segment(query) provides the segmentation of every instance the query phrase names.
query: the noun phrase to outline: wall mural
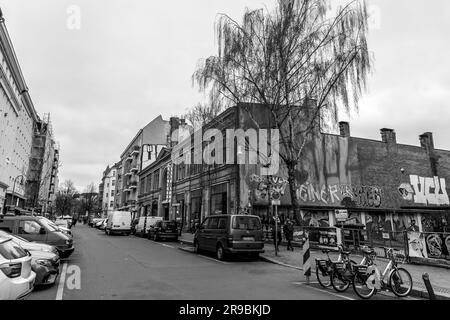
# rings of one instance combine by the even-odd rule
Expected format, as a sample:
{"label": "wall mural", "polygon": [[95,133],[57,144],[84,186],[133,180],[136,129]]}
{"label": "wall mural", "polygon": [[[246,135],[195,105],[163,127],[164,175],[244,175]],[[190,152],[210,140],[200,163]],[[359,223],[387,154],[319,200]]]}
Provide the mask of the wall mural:
{"label": "wall mural", "polygon": [[256,202],[267,202],[269,199],[269,191],[272,195],[274,193],[278,193],[283,196],[286,192],[286,189],[288,185],[288,181],[282,177],[272,176],[266,177],[268,176],[259,176],[254,174],[250,176],[250,186],[254,191],[254,195]]}
{"label": "wall mural", "polygon": [[415,175],[410,175],[410,183],[404,183],[399,186],[398,191],[403,199],[407,201],[412,202],[416,204],[427,205],[449,205],[450,203],[446,188],[446,182],[444,178],[434,177],[422,177]]}

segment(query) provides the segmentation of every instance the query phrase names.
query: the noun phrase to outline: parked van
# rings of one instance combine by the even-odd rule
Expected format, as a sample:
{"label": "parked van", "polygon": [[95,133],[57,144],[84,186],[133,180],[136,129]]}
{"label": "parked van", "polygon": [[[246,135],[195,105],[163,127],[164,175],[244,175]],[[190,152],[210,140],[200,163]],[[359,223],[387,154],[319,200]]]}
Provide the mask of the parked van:
{"label": "parked van", "polygon": [[249,254],[256,258],[264,251],[264,236],[261,222],[259,216],[243,215],[214,215],[205,219],[196,232],[194,239],[194,246],[197,253],[202,250],[215,252],[218,260],[223,260],[227,254],[238,254],[242,253]]}
{"label": "parked van", "polygon": [[73,239],[62,232],[58,228],[52,224],[48,223],[47,219],[42,217],[28,216],[0,216],[0,229],[25,239],[32,242],[38,242],[50,245],[56,247],[61,258],[67,258],[74,252]]}
{"label": "parked van", "polygon": [[131,226],[132,216],[131,212],[121,211],[114,211],[109,213],[106,225],[105,232],[108,235],[120,233],[128,236],[131,232]]}
{"label": "parked van", "polygon": [[145,237],[148,233],[151,227],[155,225],[158,221],[162,221],[164,219],[161,217],[152,217],[149,216],[145,217],[140,217],[139,220],[138,224],[136,226],[136,230],[135,235]]}

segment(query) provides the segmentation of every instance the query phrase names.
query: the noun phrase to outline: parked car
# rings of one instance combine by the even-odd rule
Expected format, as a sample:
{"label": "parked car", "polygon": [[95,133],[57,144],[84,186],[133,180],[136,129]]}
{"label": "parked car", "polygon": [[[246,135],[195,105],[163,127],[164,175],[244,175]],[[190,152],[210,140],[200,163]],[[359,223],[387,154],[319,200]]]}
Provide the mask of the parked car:
{"label": "parked car", "polygon": [[136,226],[135,235],[144,237],[148,236],[148,233],[152,226],[153,227],[158,221],[162,221],[164,219],[161,217],[151,217],[147,216],[149,217],[140,217],[139,220],[138,224]]}
{"label": "parked car", "polygon": [[70,227],[70,222],[68,220],[64,219],[56,219],[54,223],[56,225],[60,227],[65,227],[63,228],[69,229]]}
{"label": "parked car", "polygon": [[28,296],[33,291],[36,276],[31,267],[31,254],[24,249],[23,249],[10,238],[6,238],[0,237],[0,300],[11,300],[22,299]]}
{"label": "parked car", "polygon": [[120,233],[128,236],[131,232],[131,224],[132,216],[131,212],[121,211],[114,211],[108,214],[107,224],[104,232],[108,235]]}
{"label": "parked car", "polygon": [[155,225],[151,226],[148,233],[148,239],[151,239],[155,241],[164,240],[168,240],[168,239],[176,241],[178,240],[178,231],[177,222],[175,221],[157,221]]}
{"label": "parked car", "polygon": [[70,256],[75,249],[73,243],[73,239],[69,236],[63,233],[59,228],[48,222],[48,219],[40,217],[28,216],[0,216],[0,229],[4,230],[10,233],[21,237],[32,242],[38,242],[48,244],[56,247],[61,258],[66,258]]}
{"label": "parked car", "polygon": [[104,231],[106,228],[108,219],[104,219],[101,223],[98,228],[99,230]]}
{"label": "parked car", "polygon": [[101,218],[93,218],[92,215],[89,219],[88,224],[88,226],[93,227],[95,227],[96,223],[97,223],[101,220],[104,220]]}
{"label": "parked car", "polygon": [[28,251],[31,253],[32,261],[32,270],[36,273],[35,286],[42,285],[50,285],[55,284],[59,274],[60,258],[58,254],[42,251]]}
{"label": "parked car", "polygon": [[42,217],[47,223],[53,226],[53,227],[58,229],[66,235],[72,238],[73,238],[73,235],[70,229],[60,225],[58,225],[54,222],[47,218],[43,217]]}
{"label": "parked car", "polygon": [[101,219],[97,221],[94,226],[96,229],[100,229],[100,228],[104,223],[107,219]]}
{"label": "parked car", "polygon": [[41,251],[48,252],[56,254],[60,254],[59,253],[56,247],[49,245],[41,243],[31,242],[19,236],[15,235],[12,234],[2,230],[0,230],[0,237],[9,238],[13,238],[14,241],[19,244],[22,248],[27,250],[31,252],[34,251]]}
{"label": "parked car", "polygon": [[205,219],[196,232],[194,238],[194,242],[195,252],[199,252],[202,250],[215,252],[217,259],[222,260],[229,254],[238,254],[242,253],[249,254],[256,258],[264,251],[264,236],[261,222],[259,216],[243,215],[214,215]]}
{"label": "parked car", "polygon": [[36,274],[35,285],[54,284],[59,274],[60,257],[56,248],[55,247],[44,244],[30,242],[20,237],[8,233],[0,229],[0,237],[10,238],[23,249],[27,250],[31,253],[32,261],[32,269]]}

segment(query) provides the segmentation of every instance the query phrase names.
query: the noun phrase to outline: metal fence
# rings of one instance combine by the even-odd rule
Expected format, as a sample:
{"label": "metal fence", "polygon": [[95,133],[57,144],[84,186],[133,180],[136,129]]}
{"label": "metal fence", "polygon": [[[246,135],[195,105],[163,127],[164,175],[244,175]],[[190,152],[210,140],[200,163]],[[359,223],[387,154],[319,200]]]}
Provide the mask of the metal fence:
{"label": "metal fence", "polygon": [[[340,238],[343,245],[351,251],[355,253],[360,253],[362,246],[373,247],[378,257],[388,258],[385,248],[393,248],[398,250],[398,254],[405,256],[408,260],[416,258],[443,260],[450,261],[450,233],[444,233],[434,232],[430,233],[418,232],[396,231],[381,231],[358,229],[339,229],[334,227],[326,228],[302,227],[295,227],[294,234],[294,243],[299,244],[303,242],[305,232],[308,232],[312,247],[337,247]],[[273,237],[272,228],[264,226],[265,239],[268,241],[273,241]],[[280,226],[283,241],[285,241],[284,233],[282,231],[282,226]]]}

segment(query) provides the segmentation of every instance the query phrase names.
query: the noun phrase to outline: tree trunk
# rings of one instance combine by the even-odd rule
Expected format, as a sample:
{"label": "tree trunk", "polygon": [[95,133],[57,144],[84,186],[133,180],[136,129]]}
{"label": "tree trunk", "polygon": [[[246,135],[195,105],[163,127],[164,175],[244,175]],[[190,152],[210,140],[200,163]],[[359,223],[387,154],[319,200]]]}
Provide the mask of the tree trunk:
{"label": "tree trunk", "polygon": [[288,180],[291,199],[294,212],[294,218],[297,225],[300,225],[300,205],[299,200],[297,194],[296,168],[296,163],[292,161],[287,164],[288,172]]}

